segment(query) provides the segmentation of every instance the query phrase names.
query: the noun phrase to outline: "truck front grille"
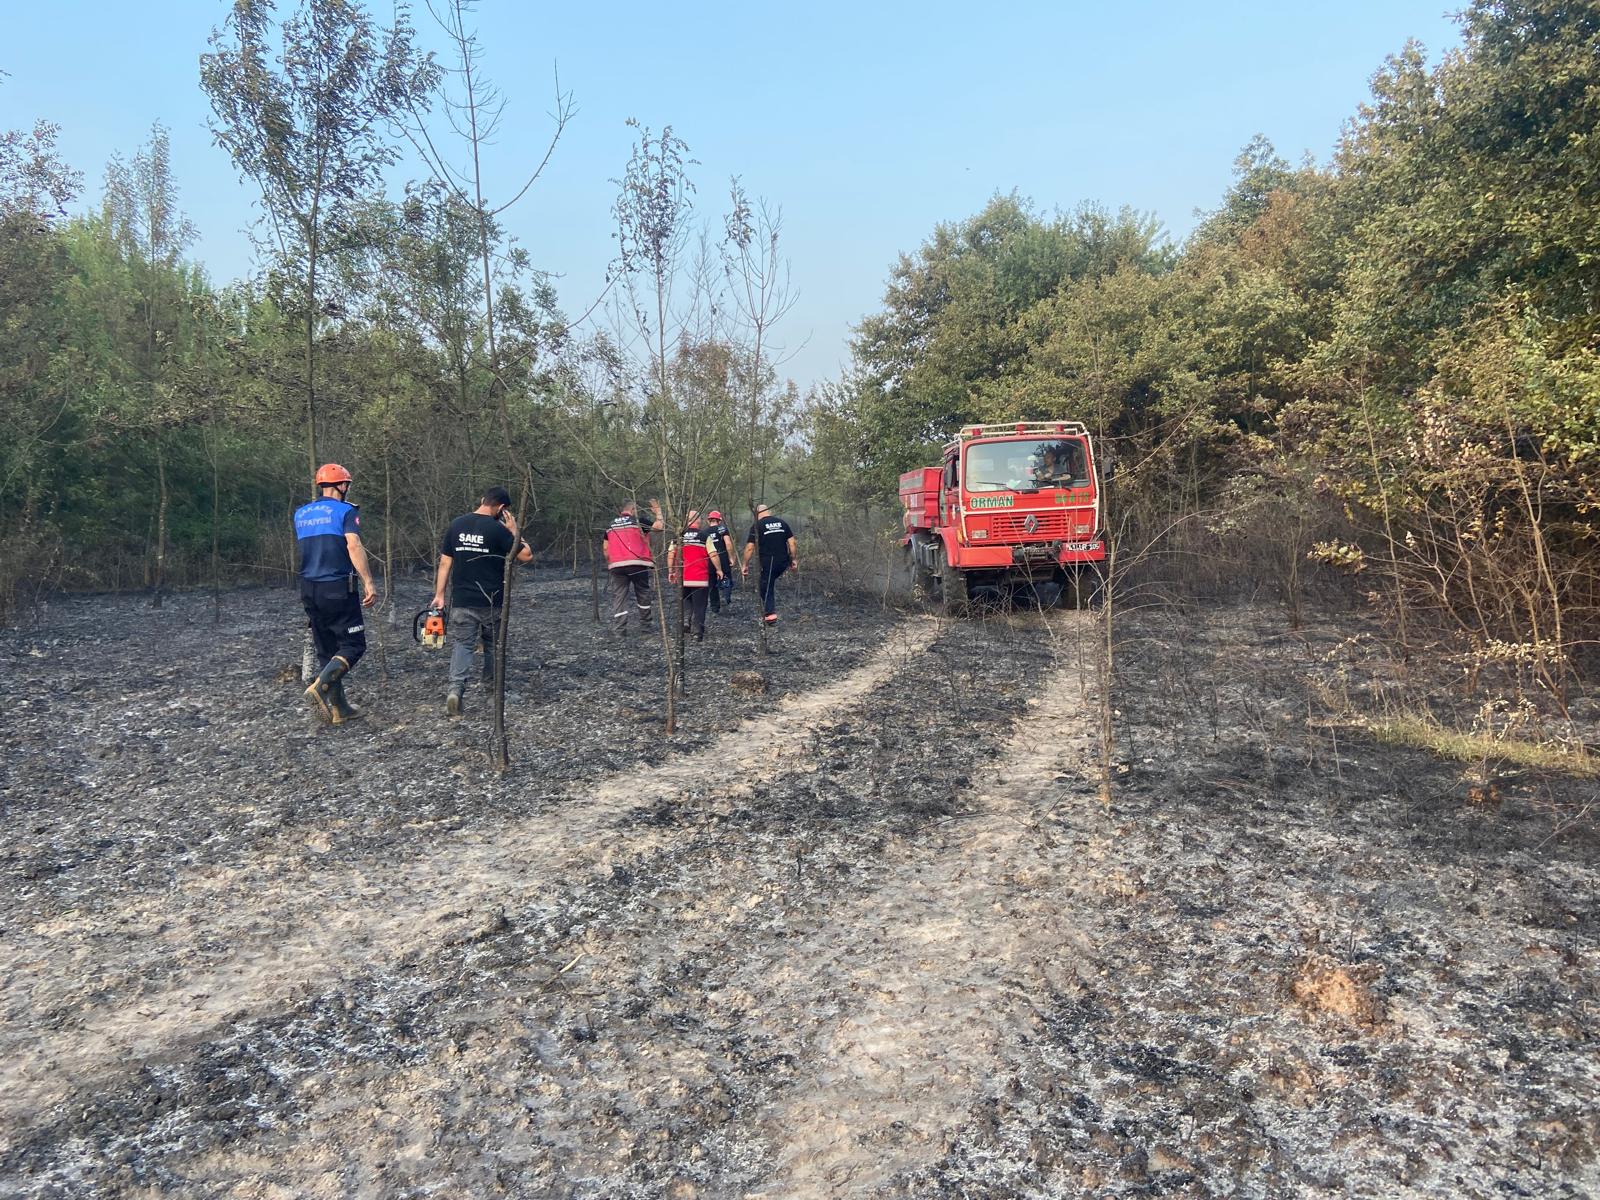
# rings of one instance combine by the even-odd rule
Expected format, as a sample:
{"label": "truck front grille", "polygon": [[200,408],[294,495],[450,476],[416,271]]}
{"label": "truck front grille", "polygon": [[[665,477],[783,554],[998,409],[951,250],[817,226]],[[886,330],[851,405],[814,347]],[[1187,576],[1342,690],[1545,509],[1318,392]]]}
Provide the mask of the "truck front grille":
{"label": "truck front grille", "polygon": [[[1075,512],[1065,509],[1015,511],[993,514],[990,519],[991,531],[989,541],[993,543],[1010,544],[1070,539],[1075,533],[1072,523]],[[1035,522],[1031,531],[1027,526],[1030,517]]]}

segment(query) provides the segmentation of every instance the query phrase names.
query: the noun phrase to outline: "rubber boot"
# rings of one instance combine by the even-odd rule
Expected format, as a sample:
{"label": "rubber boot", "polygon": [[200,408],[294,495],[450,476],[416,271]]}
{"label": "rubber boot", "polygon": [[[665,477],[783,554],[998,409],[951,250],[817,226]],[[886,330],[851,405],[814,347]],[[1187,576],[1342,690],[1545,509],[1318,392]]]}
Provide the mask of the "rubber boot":
{"label": "rubber boot", "polygon": [[350,668],[350,664],[342,656],[334,655],[320,673],[305,690],[304,694],[318,719],[330,724],[334,719],[331,697],[332,691]]}
{"label": "rubber boot", "polygon": [[359,719],[363,714],[351,705],[345,693],[341,679],[334,683],[329,693],[329,698],[332,715],[332,725],[338,725]]}
{"label": "rubber boot", "polygon": [[447,715],[451,717],[459,717],[463,715],[464,707],[464,685],[452,685],[447,693],[446,708]]}

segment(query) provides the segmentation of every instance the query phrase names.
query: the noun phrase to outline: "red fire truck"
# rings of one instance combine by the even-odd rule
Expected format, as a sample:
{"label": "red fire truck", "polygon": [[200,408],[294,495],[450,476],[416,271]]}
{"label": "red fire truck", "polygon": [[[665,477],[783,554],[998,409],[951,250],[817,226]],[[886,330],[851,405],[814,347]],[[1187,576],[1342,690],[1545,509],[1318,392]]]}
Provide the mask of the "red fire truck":
{"label": "red fire truck", "polygon": [[1045,605],[1072,598],[1084,604],[1094,596],[1107,555],[1100,490],[1091,438],[1082,423],[1059,421],[965,426],[943,450],[941,465],[916,469],[900,476],[899,493],[904,509],[905,541],[918,585],[952,613],[961,612],[971,601],[1022,598]]}

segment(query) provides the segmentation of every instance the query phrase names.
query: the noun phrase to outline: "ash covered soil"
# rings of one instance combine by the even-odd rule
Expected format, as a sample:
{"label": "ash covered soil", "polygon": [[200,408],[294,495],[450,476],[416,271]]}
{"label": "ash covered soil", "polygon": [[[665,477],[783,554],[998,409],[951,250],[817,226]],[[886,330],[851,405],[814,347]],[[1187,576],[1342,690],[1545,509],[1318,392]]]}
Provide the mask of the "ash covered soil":
{"label": "ash covered soil", "polygon": [[[796,591],[773,655],[760,656],[747,605],[691,649],[681,732],[662,734],[658,648],[610,641],[591,622],[587,581],[539,581],[515,628],[508,689],[513,769],[495,774],[482,688],[458,722],[441,715],[444,662],[389,626],[348,687],[365,720],[341,729],[316,727],[285,669],[298,661],[298,607],[287,591],[231,591],[214,627],[208,597],[62,599],[0,641],[8,692],[0,853],[6,920],[0,1012],[0,1196],[517,1197],[1588,1195],[1600,1190],[1600,897],[1593,782],[1502,771],[1495,779],[1329,727],[1309,694],[1341,655],[1348,620],[1289,634],[1269,610],[1151,611],[1125,625],[1114,684],[1116,783],[1109,807],[1098,798],[1095,619],[1070,612],[949,622]],[[765,677],[764,695],[729,685],[748,669]]]}

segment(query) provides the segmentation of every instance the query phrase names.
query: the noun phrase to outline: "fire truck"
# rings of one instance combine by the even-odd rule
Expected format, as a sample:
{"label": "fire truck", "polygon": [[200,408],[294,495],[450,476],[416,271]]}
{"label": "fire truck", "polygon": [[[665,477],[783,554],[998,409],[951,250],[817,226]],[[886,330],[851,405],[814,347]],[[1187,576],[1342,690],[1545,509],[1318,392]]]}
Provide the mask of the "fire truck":
{"label": "fire truck", "polygon": [[904,510],[904,540],[918,587],[954,615],[975,602],[1025,600],[1045,606],[1063,602],[1089,603],[1097,596],[1107,554],[1105,528],[1093,446],[1086,427],[1079,422],[1057,421],[964,426],[943,450],[941,465],[915,469],[900,476],[899,494]]}

